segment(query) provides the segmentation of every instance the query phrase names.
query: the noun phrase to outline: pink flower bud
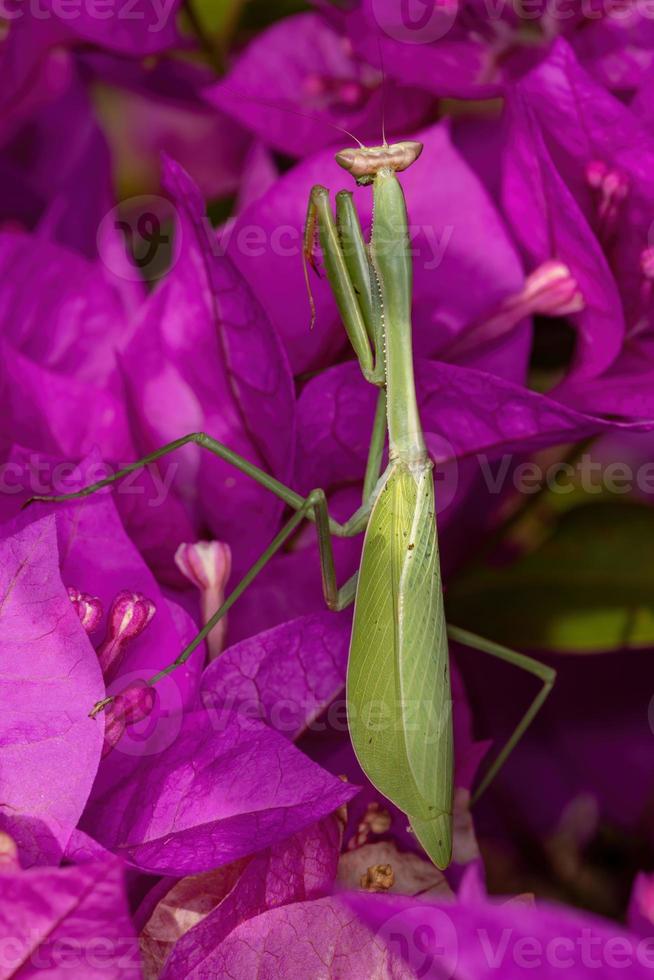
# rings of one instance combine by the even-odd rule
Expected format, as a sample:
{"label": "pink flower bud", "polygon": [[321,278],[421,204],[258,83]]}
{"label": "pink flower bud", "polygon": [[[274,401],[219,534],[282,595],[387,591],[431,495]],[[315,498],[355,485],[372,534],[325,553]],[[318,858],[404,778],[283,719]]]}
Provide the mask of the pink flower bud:
{"label": "pink flower bud", "polygon": [[654,247],[648,247],[641,252],[640,261],[642,273],[647,280],[654,280]]}
{"label": "pink flower bud", "polygon": [[537,314],[551,316],[565,316],[581,311],[585,305],[584,298],[575,279],[566,265],[558,260],[548,260],[536,268],[527,278],[521,291],[506,298],[495,312],[485,319],[474,323],[449,345],[447,357],[456,357],[468,353],[483,344],[508,334],[523,318]]}
{"label": "pink flower bud", "polygon": [[12,873],[20,870],[20,864],[18,856],[18,848],[16,842],[6,833],[0,831],[0,874],[5,873]]}
{"label": "pink flower bud", "polygon": [[100,599],[79,591],[75,588],[69,587],[67,591],[70,599],[79,617],[81,623],[86,632],[89,634],[93,633],[99,626],[103,617],[103,607]]}
{"label": "pink flower bud", "polygon": [[530,306],[530,313],[553,316],[565,316],[582,310],[585,304],[583,296],[575,279],[566,265],[558,260],[550,260],[543,263],[528,276],[523,291],[513,300]]}
{"label": "pink flower bud", "polygon": [[593,160],[587,164],[585,173],[587,184],[591,189],[597,220],[598,234],[605,246],[616,232],[622,204],[629,192],[629,179],[627,175],[599,160]]}
{"label": "pink flower bud", "polygon": [[143,720],[150,715],[155,705],[157,696],[155,689],[142,679],[131,683],[111,699],[105,709],[105,728],[102,755],[106,756],[116,745],[124,733],[126,728]]}
{"label": "pink flower bud", "polygon": [[152,601],[139,593],[133,593],[126,590],[120,592],[115,598],[109,611],[106,637],[98,649],[98,658],[105,680],[114,675],[123,659],[127,645],[141,634],[154,616],[157,608]]}
{"label": "pink flower bud", "polygon": [[[224,602],[226,585],[231,573],[231,550],[226,543],[215,541],[200,541],[195,543],[180,545],[175,555],[176,565],[189,581],[197,587],[201,594],[201,609],[203,626],[207,623]],[[214,659],[222,653],[227,625],[226,616],[219,623],[209,636],[207,642],[210,660]]]}

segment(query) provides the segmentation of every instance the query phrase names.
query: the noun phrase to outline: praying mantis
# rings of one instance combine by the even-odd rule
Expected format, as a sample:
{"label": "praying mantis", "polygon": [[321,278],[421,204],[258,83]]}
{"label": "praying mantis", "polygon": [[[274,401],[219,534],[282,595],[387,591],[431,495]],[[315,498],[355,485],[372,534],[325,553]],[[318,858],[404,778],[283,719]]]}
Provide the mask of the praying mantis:
{"label": "praying mantis", "polygon": [[[62,502],[88,496],[188,444],[195,444],[225,460],[282,500],[294,513],[205,626],[175,660],[148,681],[154,685],[185,662],[220,621],[271,558],[282,548],[306,518],[316,524],[324,599],[335,613],[355,603],[345,691],[349,730],[358,761],[373,785],[407,815],[411,828],[436,867],[446,869],[452,857],[453,739],[448,640],[485,652],[529,672],[541,681],[541,688],[480,782],[475,800],[491,782],[544,703],[556,679],[554,670],[538,661],[445,622],[438,546],[433,472],[422,431],[414,382],[411,315],[413,267],[410,255],[406,203],[398,175],[418,160],[423,146],[414,140],[378,146],[346,149],[336,155],[336,162],[360,184],[373,187],[374,219],[369,243],[365,240],[351,191],[338,192],[334,215],[328,189],[318,185],[311,191],[304,237],[305,272],[309,286],[309,266],[314,266],[315,237],[319,236],[325,270],[348,337],[365,379],[379,390],[363,486],[363,503],[344,524],[331,518],[323,489],[315,489],[305,498],[201,431],[186,435],[76,493],[35,497],[30,501]],[[365,532],[359,571],[339,589],[334,566],[332,537],[353,537]],[[388,440],[388,464],[382,472],[386,436]],[[93,714],[110,702],[110,698],[96,705]]]}

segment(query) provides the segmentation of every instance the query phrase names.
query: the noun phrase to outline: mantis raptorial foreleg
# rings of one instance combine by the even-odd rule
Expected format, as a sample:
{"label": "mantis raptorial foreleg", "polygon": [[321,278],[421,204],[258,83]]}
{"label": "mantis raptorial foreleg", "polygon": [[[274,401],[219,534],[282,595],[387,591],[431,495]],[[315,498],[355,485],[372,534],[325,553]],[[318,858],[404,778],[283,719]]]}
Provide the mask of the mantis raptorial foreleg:
{"label": "mantis raptorial foreleg", "polygon": [[342,191],[336,196],[336,220],[332,211],[328,189],[318,185],[313,188],[310,197],[305,228],[303,254],[306,284],[311,303],[312,321],[316,318],[308,271],[308,264],[317,272],[314,260],[314,244],[317,231],[328,277],[345,329],[365,379],[374,385],[383,385],[385,380],[383,354],[383,322],[378,284],[370,262],[368,251],[350,192]]}

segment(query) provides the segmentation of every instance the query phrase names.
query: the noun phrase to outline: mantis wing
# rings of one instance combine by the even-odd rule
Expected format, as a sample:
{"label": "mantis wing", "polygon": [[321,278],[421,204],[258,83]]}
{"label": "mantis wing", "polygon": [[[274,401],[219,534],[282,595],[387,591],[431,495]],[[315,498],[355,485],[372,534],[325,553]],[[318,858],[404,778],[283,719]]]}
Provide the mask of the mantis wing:
{"label": "mantis wing", "polygon": [[436,865],[446,868],[451,855],[452,771],[452,728],[448,657],[434,510],[434,495],[431,465],[412,469],[400,462],[392,465],[373,508],[365,538],[359,577],[348,669],[347,694],[350,731],[356,755],[365,772],[378,789],[408,815],[414,831]]}

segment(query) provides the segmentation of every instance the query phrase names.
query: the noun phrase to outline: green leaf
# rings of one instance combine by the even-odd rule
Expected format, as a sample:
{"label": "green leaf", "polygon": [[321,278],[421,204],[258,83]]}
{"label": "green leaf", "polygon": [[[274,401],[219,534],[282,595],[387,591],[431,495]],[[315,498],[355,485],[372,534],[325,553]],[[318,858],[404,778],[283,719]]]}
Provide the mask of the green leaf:
{"label": "green leaf", "polygon": [[188,0],[196,20],[201,29],[204,36],[211,38],[215,41],[220,41],[224,42],[230,37],[238,22],[245,0]]}
{"label": "green leaf", "polygon": [[447,591],[447,609],[450,620],[514,648],[584,653],[654,646],[654,511],[646,506],[630,502],[613,503],[599,502],[574,508],[563,515],[554,533],[535,551],[506,566],[475,568],[455,580]]}
{"label": "green leaf", "polygon": [[408,815],[421,842],[439,868],[446,867],[451,857],[452,770],[452,727],[448,656],[434,510],[434,496],[431,466],[414,472],[401,463],[393,465],[374,505],[367,530],[359,575],[348,670],[347,693],[350,732],[358,760],[374,785]]}

